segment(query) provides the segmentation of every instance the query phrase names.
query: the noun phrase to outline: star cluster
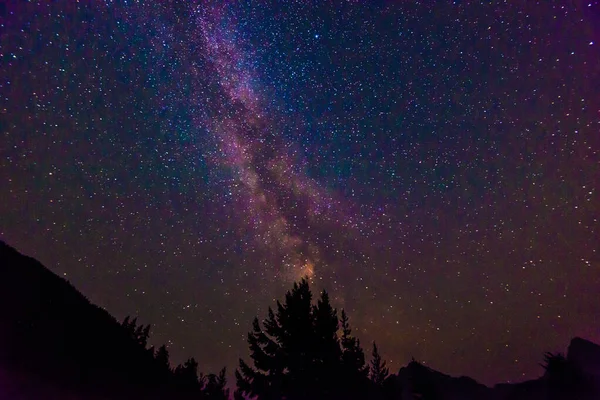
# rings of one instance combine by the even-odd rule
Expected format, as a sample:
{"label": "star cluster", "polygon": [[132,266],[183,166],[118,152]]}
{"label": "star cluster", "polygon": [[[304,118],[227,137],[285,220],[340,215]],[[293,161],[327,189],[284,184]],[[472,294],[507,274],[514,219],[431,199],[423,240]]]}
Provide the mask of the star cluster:
{"label": "star cluster", "polygon": [[466,374],[487,383],[536,377],[542,352],[561,350],[574,334],[600,342],[598,197],[600,128],[600,4],[596,2],[327,2],[172,2],[109,1],[69,2],[11,1],[0,7],[0,201],[0,238],[47,265],[120,319],[131,313],[153,326],[153,341],[167,344],[176,362],[194,355],[204,371],[235,367],[238,357],[247,355],[245,336],[254,315],[264,316],[265,309],[300,277],[308,275],[316,288],[328,288],[335,306],[346,309],[364,344],[375,339],[393,371],[414,357],[449,374]]}

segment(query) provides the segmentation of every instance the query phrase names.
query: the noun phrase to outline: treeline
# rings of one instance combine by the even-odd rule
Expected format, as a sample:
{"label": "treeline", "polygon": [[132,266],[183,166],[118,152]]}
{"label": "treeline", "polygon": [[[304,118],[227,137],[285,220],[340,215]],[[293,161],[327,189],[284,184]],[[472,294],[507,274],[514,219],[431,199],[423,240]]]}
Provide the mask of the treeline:
{"label": "treeline", "polygon": [[226,388],[227,383],[226,376],[226,369],[224,368],[217,374],[211,374],[205,375],[198,372],[198,363],[193,357],[173,369],[170,364],[168,351],[164,345],[156,349],[152,346],[147,348],[150,331],[150,325],[137,325],[137,319],[132,320],[127,316],[121,325],[133,343],[146,353],[148,367],[151,366],[150,373],[146,375],[145,387],[151,387],[163,394],[178,395],[182,397],[206,400],[228,400],[230,391]]}
{"label": "treeline", "polygon": [[116,398],[175,399],[218,399],[252,397],[263,399],[375,398],[389,372],[375,348],[371,365],[367,361],[359,340],[352,333],[348,318],[343,311],[339,315],[331,305],[326,292],[321,293],[315,304],[307,280],[296,283],[274,310],[270,309],[267,318],[262,323],[255,319],[248,337],[251,359],[241,362],[235,373],[236,381],[227,383],[225,368],[216,374],[203,374],[198,371],[198,362],[192,358],[177,366],[171,365],[166,347],[149,347],[150,325],[140,325],[136,319],[127,318],[120,324],[105,310],[92,304],[67,281],[55,275],[36,260],[23,255],[0,241],[0,398],[59,398],[112,399]]}
{"label": "treeline", "polygon": [[171,366],[167,347],[149,347],[150,327],[128,317],[120,324],[107,311],[92,304],[69,283],[51,272],[34,259],[22,255],[0,241],[0,398],[21,399],[229,399],[283,400],[354,399],[393,400],[418,398],[423,400],[464,399],[600,399],[600,381],[593,371],[600,371],[600,347],[579,337],[572,340],[568,357],[548,353],[542,365],[546,373],[539,379],[512,385],[499,385],[489,388],[465,377],[454,378],[425,367],[414,360],[395,374],[390,374],[375,344],[369,344],[367,357],[359,340],[353,333],[348,316],[343,310],[339,312],[332,306],[327,291],[322,291],[315,300],[306,279],[294,284],[282,300],[269,309],[264,320],[254,319],[248,337],[250,358],[240,359],[234,382],[227,383],[225,368],[215,375],[198,372],[198,363],[193,357],[178,366]]}
{"label": "treeline", "polygon": [[353,335],[348,317],[342,309],[340,316],[332,306],[327,292],[323,291],[314,305],[308,281],[303,279],[287,292],[283,303],[278,301],[275,310],[269,307],[267,317],[262,324],[255,318],[248,336],[252,365],[241,359],[235,374],[237,383],[236,398],[250,397],[260,399],[376,399],[384,397],[384,382],[389,373],[374,343],[371,363],[367,363],[359,339]]}
{"label": "treeline", "polygon": [[[342,309],[340,316],[332,306],[327,292],[323,290],[314,305],[308,280],[303,279],[287,292],[283,302],[277,302],[275,310],[269,308],[267,317],[262,323],[256,317],[248,334],[251,361],[239,360],[239,367],[235,372],[237,388],[233,393],[235,399],[253,398],[261,400],[266,399],[382,399],[387,397],[384,384],[390,373],[374,342],[372,346],[371,361],[367,362],[360,340],[353,335],[348,316]],[[198,372],[198,363],[193,357],[173,369],[169,362],[169,353],[164,345],[157,349],[147,346],[151,326],[138,325],[137,320],[127,317],[121,325],[132,342],[145,353],[148,365],[152,365],[151,371],[146,373],[147,384],[165,393],[176,394],[191,398],[223,400],[229,398],[225,367],[217,374],[204,375]]]}
{"label": "treeline", "polygon": [[374,342],[370,347],[370,362],[366,361],[365,353],[358,338],[352,334],[349,318],[343,309],[340,313],[331,305],[328,293],[323,290],[314,302],[308,279],[303,279],[287,292],[283,301],[268,309],[266,318],[261,322],[256,316],[247,337],[250,353],[250,360],[241,359],[235,372],[236,388],[230,393],[224,368],[217,374],[198,374],[198,363],[192,358],[174,368],[169,365],[169,354],[164,345],[156,349],[147,346],[150,326],[137,325],[137,321],[126,318],[121,327],[134,345],[148,356],[147,366],[153,366],[144,373],[146,388],[150,387],[163,398],[202,399],[226,400],[231,396],[236,400],[248,399],[265,400],[347,400],[358,399],[385,400],[413,399],[438,400],[459,398],[466,399],[500,399],[505,400],[530,399],[572,399],[589,400],[597,398],[598,385],[586,375],[577,363],[560,354],[546,353],[542,366],[545,372],[540,379],[502,387],[488,388],[467,377],[453,378],[423,366],[414,360],[396,375],[390,373]]}

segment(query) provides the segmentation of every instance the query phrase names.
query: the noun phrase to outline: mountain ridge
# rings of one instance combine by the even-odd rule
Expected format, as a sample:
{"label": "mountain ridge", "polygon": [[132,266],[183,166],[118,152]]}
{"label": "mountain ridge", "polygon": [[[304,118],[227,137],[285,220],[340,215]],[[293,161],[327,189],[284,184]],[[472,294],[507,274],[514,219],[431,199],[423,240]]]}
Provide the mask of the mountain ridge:
{"label": "mountain ridge", "polygon": [[565,371],[559,371],[558,378],[552,375],[556,371],[550,371],[551,365],[543,365],[546,369],[545,373],[538,378],[516,383],[499,383],[492,386],[487,386],[467,376],[454,377],[428,367],[418,362],[413,359],[407,366],[400,368],[397,374],[391,375],[386,382],[387,390],[394,393],[402,400],[415,398],[444,400],[525,400],[548,399],[582,399],[590,400],[600,398],[600,345],[580,337],[574,337],[569,344],[566,359],[560,354],[547,353],[551,363],[555,361],[565,363],[559,366],[569,373],[574,373],[576,377],[574,382],[562,382],[560,373]]}

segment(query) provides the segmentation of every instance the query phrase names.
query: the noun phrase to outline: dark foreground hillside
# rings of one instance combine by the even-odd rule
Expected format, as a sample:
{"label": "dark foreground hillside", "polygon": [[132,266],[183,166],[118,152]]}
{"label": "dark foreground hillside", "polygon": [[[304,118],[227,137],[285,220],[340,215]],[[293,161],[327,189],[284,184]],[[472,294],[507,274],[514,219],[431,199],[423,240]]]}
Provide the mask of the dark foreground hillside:
{"label": "dark foreground hillside", "polygon": [[52,399],[83,398],[87,399],[126,398],[221,398],[216,396],[209,397],[200,390],[209,383],[218,386],[219,376],[210,376],[199,382],[196,377],[197,364],[193,359],[174,370],[169,367],[168,354],[163,347],[158,352],[145,347],[150,327],[138,326],[132,320],[120,325],[107,311],[92,304],[68,282],[54,274],[34,259],[22,255],[4,243],[0,243],[0,399]]}
{"label": "dark foreground hillside", "polygon": [[[147,348],[150,327],[128,319],[120,323],[104,310],[92,304],[68,282],[54,274],[34,259],[22,255],[0,241],[0,399],[202,399],[223,400],[229,397],[224,370],[218,375],[198,376],[196,360],[192,359],[174,369],[170,367],[167,349]],[[571,341],[566,356],[547,353],[540,361],[546,372],[538,379],[516,384],[502,384],[489,388],[467,377],[454,378],[429,368],[413,360],[396,374],[389,375],[374,345],[374,359],[367,365],[359,340],[352,336],[347,317],[343,311],[339,320],[324,291],[315,306],[311,306],[312,295],[308,283],[304,280],[292,290],[263,323],[264,331],[257,318],[248,337],[254,367],[240,360],[240,368],[236,373],[238,388],[235,398],[240,400],[243,394],[263,399],[309,399],[470,400],[578,400],[600,399],[600,346],[578,337]],[[308,325],[298,325],[302,315]]]}

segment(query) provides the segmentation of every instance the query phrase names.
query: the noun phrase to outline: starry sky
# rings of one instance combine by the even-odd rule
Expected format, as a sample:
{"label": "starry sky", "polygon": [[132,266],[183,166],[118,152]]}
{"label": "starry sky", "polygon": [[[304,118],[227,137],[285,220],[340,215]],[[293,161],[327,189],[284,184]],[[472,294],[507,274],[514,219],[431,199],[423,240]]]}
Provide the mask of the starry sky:
{"label": "starry sky", "polygon": [[302,276],[309,276],[315,290],[328,288],[335,307],[346,309],[366,349],[374,339],[394,372],[414,357],[450,375],[469,375],[487,384],[538,377],[543,351],[563,351],[574,334],[600,343],[600,235],[598,223],[600,203],[600,1],[397,1],[184,2],[176,1],[7,1],[0,8],[0,238],[72,282],[82,293],[120,319],[130,314],[153,326],[152,343],[167,343],[175,363],[194,355],[205,372],[236,366],[237,359],[248,355],[245,336],[253,316],[265,317],[266,309]]}

